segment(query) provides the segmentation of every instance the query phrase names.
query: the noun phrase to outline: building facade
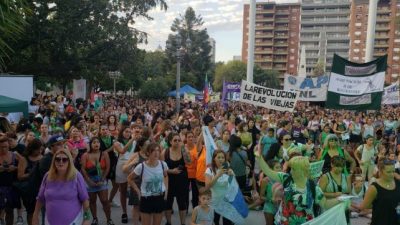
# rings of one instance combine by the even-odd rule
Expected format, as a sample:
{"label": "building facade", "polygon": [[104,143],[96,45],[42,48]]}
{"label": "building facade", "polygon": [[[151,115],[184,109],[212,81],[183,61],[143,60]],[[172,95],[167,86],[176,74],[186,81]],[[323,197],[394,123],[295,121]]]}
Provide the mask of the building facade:
{"label": "building facade", "polygon": [[[375,58],[383,55],[388,54],[388,67],[386,81],[389,83],[397,80],[400,74],[400,37],[398,32],[396,32],[396,16],[399,12],[399,7],[396,0],[380,0],[378,3],[377,17],[376,19],[374,51],[373,57]],[[349,34],[350,38],[350,49],[349,60],[361,63],[365,61],[365,55],[367,31],[369,3],[368,0],[353,0],[351,7],[350,26],[350,30]]]}
{"label": "building facade", "polygon": [[[284,73],[293,74],[297,73],[299,51],[300,11],[300,3],[286,4],[277,4],[274,2],[257,2],[256,7],[255,45],[254,59],[256,64],[260,66],[262,69],[275,70],[280,71],[282,82]],[[247,62],[248,52],[249,8],[249,4],[244,4],[243,23],[242,59],[242,61]]]}

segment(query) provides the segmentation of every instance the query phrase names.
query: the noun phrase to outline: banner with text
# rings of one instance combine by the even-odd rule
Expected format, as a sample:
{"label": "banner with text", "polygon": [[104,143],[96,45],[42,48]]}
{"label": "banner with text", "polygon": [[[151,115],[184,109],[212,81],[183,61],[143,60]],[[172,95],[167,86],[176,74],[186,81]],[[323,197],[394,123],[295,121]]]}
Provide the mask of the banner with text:
{"label": "banner with text", "polygon": [[228,82],[224,81],[223,84],[223,89],[221,98],[222,100],[221,102],[225,109],[229,108],[228,107],[228,101],[231,100],[235,101],[239,100],[240,96],[240,89],[241,83],[239,82]]}
{"label": "banner with text", "polygon": [[279,90],[268,88],[248,82],[243,80],[241,84],[240,100],[239,101],[254,105],[276,110],[281,111],[286,111],[293,112],[298,96],[297,92],[283,90]]}
{"label": "banner with text", "polygon": [[387,55],[380,57],[373,61],[361,64],[349,61],[335,54],[333,60],[331,73],[328,85],[326,108],[335,109],[360,110],[378,110],[381,108],[382,96],[384,90],[385,72],[387,68]]}
{"label": "banner with text", "polygon": [[394,83],[389,86],[384,88],[384,93],[382,99],[382,104],[389,105],[391,105],[400,104],[400,100],[399,85],[398,83]]}
{"label": "banner with text", "polygon": [[325,101],[326,97],[327,87],[329,79],[329,76],[325,75],[311,78],[307,77],[302,77],[285,74],[284,86],[284,90],[291,91],[298,91],[298,100],[303,101]]}
{"label": "banner with text", "polygon": [[73,83],[73,99],[74,101],[79,98],[86,99],[86,81],[85,79],[75,80],[74,78]]}

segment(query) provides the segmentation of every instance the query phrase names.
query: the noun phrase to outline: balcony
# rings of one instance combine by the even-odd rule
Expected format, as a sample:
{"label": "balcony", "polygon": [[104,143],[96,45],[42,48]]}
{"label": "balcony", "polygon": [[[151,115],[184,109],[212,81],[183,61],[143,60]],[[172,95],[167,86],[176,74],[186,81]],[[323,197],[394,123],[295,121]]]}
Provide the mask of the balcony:
{"label": "balcony", "polygon": [[255,46],[272,46],[273,44],[273,42],[257,42],[256,41]]}
{"label": "balcony", "polygon": [[391,11],[389,7],[381,7],[377,9],[378,13],[390,13]]}
{"label": "balcony", "polygon": [[377,18],[377,22],[390,22],[391,21],[390,17],[377,17],[376,20]]}
{"label": "balcony", "polygon": [[286,55],[289,53],[286,51],[275,51],[274,54],[277,55]]}
{"label": "balcony", "polygon": [[324,15],[348,15],[350,14],[350,10],[348,9],[330,9],[332,10],[324,9],[317,10],[313,9],[315,10],[302,10],[302,13],[301,13],[303,17],[311,16]]}
{"label": "balcony", "polygon": [[286,57],[284,58],[274,58],[273,61],[275,63],[287,63],[287,58]]}
{"label": "balcony", "polygon": [[375,27],[376,31],[385,31],[389,30],[389,26],[377,26]]}
{"label": "balcony", "polygon": [[319,18],[317,19],[303,19],[301,20],[301,24],[307,25],[320,24],[329,24],[327,25],[334,24],[346,24],[346,26],[349,22],[349,19],[347,18],[339,19]]}
{"label": "balcony", "polygon": [[276,35],[275,34],[274,39],[288,39],[289,36],[287,35]]}
{"label": "balcony", "polygon": [[287,18],[276,18],[275,21],[276,24],[289,23],[289,19]]}
{"label": "balcony", "polygon": [[273,50],[271,49],[263,49],[261,50],[255,50],[255,54],[272,54],[273,52]]}
{"label": "balcony", "polygon": [[273,30],[274,28],[274,26],[270,25],[266,26],[257,26],[259,27],[256,26],[255,30]]}
{"label": "balcony", "polygon": [[263,33],[261,34],[256,34],[255,37],[258,38],[272,38],[273,37],[273,33]]}
{"label": "balcony", "polygon": [[290,11],[288,10],[276,10],[276,15],[289,15],[290,13]]}
{"label": "balcony", "polygon": [[274,9],[256,9],[256,14],[274,14],[274,12],[275,14]]}
{"label": "balcony", "polygon": [[288,46],[288,43],[286,42],[275,42],[274,45],[274,47],[284,47]]}
{"label": "balcony", "polygon": [[266,18],[256,18],[256,22],[270,22],[274,21],[274,18],[272,17],[268,17]]}
{"label": "balcony", "polygon": [[255,59],[255,62],[260,62],[258,63],[267,62],[272,62],[272,58],[259,58]]}
{"label": "balcony", "polygon": [[375,47],[378,48],[385,48],[389,47],[389,44],[386,42],[375,42]]}
{"label": "balcony", "polygon": [[287,26],[277,26],[276,28],[275,26],[275,31],[288,31],[289,29],[289,27]]}

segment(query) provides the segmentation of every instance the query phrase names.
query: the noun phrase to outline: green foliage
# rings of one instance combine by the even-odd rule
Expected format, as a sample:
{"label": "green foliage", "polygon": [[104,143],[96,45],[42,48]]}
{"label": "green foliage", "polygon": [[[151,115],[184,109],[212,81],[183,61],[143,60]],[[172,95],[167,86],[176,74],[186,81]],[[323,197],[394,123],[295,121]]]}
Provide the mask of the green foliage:
{"label": "green foliage", "polygon": [[1,0],[0,3],[0,72],[5,65],[5,59],[9,57],[9,53],[13,53],[13,49],[11,45],[17,41],[19,37],[23,34],[25,25],[26,25],[25,17],[29,14],[30,10],[27,6],[26,0]]}
{"label": "green foliage", "polygon": [[133,84],[137,89],[142,81],[142,70],[145,53],[137,48],[137,44],[146,41],[146,34],[134,28],[135,18],[140,17],[152,19],[148,14],[149,10],[157,6],[166,9],[166,4],[164,0],[111,0],[86,1],[78,0],[56,0],[50,5],[47,0],[38,0],[29,3],[33,13],[26,18],[29,24],[26,36],[15,45],[15,52],[8,63],[8,71],[25,74],[32,74],[49,77],[56,81],[64,86],[74,78],[84,78],[88,80],[89,86],[100,86],[110,88],[110,80],[108,76],[108,71],[121,71],[124,83],[120,82],[117,88],[121,90],[127,89],[125,83]]}
{"label": "green foliage", "polygon": [[145,81],[141,87],[139,94],[140,97],[148,99],[165,99],[169,90],[168,83],[170,82],[165,78],[159,77],[157,78]]}
{"label": "green foliage", "polygon": [[155,51],[153,52],[146,52],[144,57],[144,61],[142,66],[144,71],[144,79],[146,80],[149,78],[154,78],[164,76],[167,74],[168,67],[167,66],[167,58],[164,51]]}
{"label": "green foliage", "polygon": [[[241,81],[246,79],[247,68],[246,64],[240,61],[230,61],[226,64],[218,63],[215,70],[215,76],[213,84],[214,90],[218,91],[222,90],[223,81],[237,82],[241,82]],[[254,83],[267,87],[274,88],[279,88],[280,83],[279,80],[279,72],[274,70],[263,70],[260,66],[255,65],[253,75],[253,79]]]}
{"label": "green foliage", "polygon": [[[182,80],[184,80],[184,74],[190,74],[194,76],[190,79],[190,84],[197,88],[202,88],[204,81],[205,74],[212,72],[212,65],[210,55],[211,47],[208,41],[209,37],[206,29],[202,27],[204,22],[201,16],[197,16],[194,10],[190,7],[188,7],[184,15],[175,19],[171,27],[171,31],[175,33],[169,35],[167,42],[171,44],[170,48],[166,49],[167,59],[168,57],[167,63],[169,71],[174,72],[174,65],[176,64],[177,42],[177,33],[181,36],[182,40],[181,45],[186,50],[183,54],[181,61]],[[191,39],[191,45],[187,46],[187,39]]]}

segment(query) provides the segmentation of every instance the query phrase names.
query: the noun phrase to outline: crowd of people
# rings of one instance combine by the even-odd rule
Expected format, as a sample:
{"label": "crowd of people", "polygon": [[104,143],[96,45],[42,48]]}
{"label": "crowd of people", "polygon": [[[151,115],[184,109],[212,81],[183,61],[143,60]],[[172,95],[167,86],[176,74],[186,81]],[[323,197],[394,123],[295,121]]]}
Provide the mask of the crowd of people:
{"label": "crowd of people", "polygon": [[[114,225],[111,216],[113,207],[121,207],[120,222],[126,224],[131,219],[132,224],[159,225],[164,217],[167,225],[172,224],[171,215],[176,212],[182,224],[186,224],[188,211],[192,207],[190,225],[245,224],[245,219],[240,217],[226,198],[232,180],[236,181],[250,209],[264,211],[266,225],[299,225],[311,220],[342,201],[345,194],[353,197],[346,210],[347,224],[351,223],[350,218],[362,216],[371,219],[371,225],[391,225],[400,224],[400,123],[400,107],[385,106],[381,111],[357,112],[327,109],[299,101],[293,113],[276,111],[231,101],[227,109],[218,103],[210,104],[206,107],[199,103],[183,102],[179,114],[175,110],[175,103],[173,99],[157,101],[124,97],[100,97],[93,102],[82,100],[72,101],[69,97],[37,95],[29,104],[30,118],[23,118],[17,113],[4,114],[0,119],[0,225],[22,225],[25,221],[30,225],[48,224],[53,225],[86,224],[97,225],[100,217],[105,217],[108,225]],[[202,127],[206,125],[217,146],[210,164],[206,164],[206,151]],[[310,177],[310,163],[324,160],[321,177],[315,178]],[[97,213],[97,197],[103,208],[104,216]],[[179,211],[172,211],[175,200]],[[114,198],[119,191],[119,200]]]}

